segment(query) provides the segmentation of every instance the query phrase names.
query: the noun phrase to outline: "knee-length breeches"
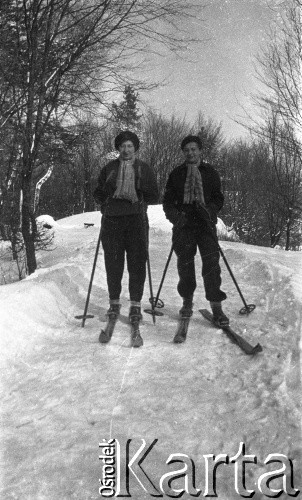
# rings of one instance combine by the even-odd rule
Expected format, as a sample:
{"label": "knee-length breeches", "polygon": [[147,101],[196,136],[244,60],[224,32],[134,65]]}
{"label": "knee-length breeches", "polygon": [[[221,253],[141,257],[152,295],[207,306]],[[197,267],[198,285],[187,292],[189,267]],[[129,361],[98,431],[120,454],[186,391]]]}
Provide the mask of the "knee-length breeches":
{"label": "knee-length breeches", "polygon": [[204,284],[206,299],[210,301],[220,302],[226,298],[226,294],[220,289],[221,285],[221,270],[219,262],[219,252],[215,227],[212,234],[210,228],[189,227],[185,227],[173,233],[173,242],[174,250],[177,256],[177,265],[179,277],[178,290],[181,297],[188,297],[192,296],[196,288],[195,257],[198,247],[202,262],[202,275]]}
{"label": "knee-length breeches", "polygon": [[121,284],[124,270],[125,254],[126,256],[128,273],[129,275],[129,288],[130,300],[141,302],[146,276],[147,246],[146,240],[148,236],[148,222],[143,220],[141,215],[137,214],[102,218],[101,238],[104,254],[108,288],[110,300],[119,299],[122,287]]}

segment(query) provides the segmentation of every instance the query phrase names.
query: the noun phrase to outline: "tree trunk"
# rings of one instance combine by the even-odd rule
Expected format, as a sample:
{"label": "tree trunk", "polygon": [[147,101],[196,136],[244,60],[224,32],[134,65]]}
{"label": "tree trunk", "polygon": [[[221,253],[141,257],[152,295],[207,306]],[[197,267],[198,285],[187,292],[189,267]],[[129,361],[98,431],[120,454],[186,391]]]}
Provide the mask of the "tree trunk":
{"label": "tree trunk", "polygon": [[18,258],[17,243],[16,235],[13,232],[11,236],[12,255],[14,261],[17,261]]}
{"label": "tree trunk", "polygon": [[281,236],[281,232],[280,230],[277,234],[273,233],[270,237],[270,244],[271,248],[274,248],[279,243]]}
{"label": "tree trunk", "polygon": [[288,221],[286,227],[286,241],[285,250],[287,250],[287,252],[290,248],[290,240],[291,226],[290,221]]}
{"label": "tree trunk", "polygon": [[34,201],[34,213],[36,213],[39,203],[41,187],[51,175],[53,171],[54,166],[51,164],[46,173],[37,183],[35,188]]}
{"label": "tree trunk", "polygon": [[31,204],[31,195],[30,182],[24,181],[23,186],[22,216],[22,233],[24,241],[26,255],[27,267],[27,271],[29,275],[36,271],[37,266],[35,252],[35,246],[34,244],[36,232],[36,222],[32,211]]}
{"label": "tree trunk", "polygon": [[91,183],[91,169],[89,151],[89,147],[86,139],[84,145],[83,159],[84,167],[84,176],[83,199],[83,204],[82,209],[84,212],[88,212],[93,211],[94,207],[94,200],[92,196]]}

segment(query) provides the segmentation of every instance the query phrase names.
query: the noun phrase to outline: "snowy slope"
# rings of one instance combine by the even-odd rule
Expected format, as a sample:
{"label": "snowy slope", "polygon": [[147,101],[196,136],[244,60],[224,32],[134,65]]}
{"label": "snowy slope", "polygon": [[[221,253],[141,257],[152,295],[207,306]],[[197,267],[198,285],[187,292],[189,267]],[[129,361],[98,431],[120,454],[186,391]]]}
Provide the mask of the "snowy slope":
{"label": "snowy slope", "polygon": [[[164,314],[153,326],[151,317],[146,314],[141,328],[145,347],[136,351],[129,347],[127,272],[123,280],[122,315],[110,344],[105,346],[98,344],[99,331],[104,324],[108,301],[102,249],[99,253],[89,309],[95,318],[87,320],[84,329],[74,316],[83,312],[100,225],[100,213],[94,212],[70,217],[55,223],[55,250],[39,254],[39,269],[24,281],[0,287],[0,315],[3,418],[1,428],[3,457],[1,498],[44,499],[100,499],[98,489],[100,474],[98,442],[108,438],[159,440],[155,458],[149,466],[155,475],[167,472],[166,460],[170,453],[186,453],[202,466],[203,454],[236,453],[242,440],[248,451],[259,456],[259,464],[249,475],[249,486],[254,488],[258,499],[262,498],[257,489],[257,478],[264,470],[263,460],[269,453],[278,452],[290,456],[294,461],[296,480],[302,479],[298,472],[301,455],[300,430],[300,352],[302,281],[302,254],[229,242],[220,242],[248,303],[255,303],[257,307],[249,317],[237,315],[242,303],[225,266],[222,262],[223,289],[228,293],[225,309],[232,319],[233,326],[252,344],[261,343],[264,352],[253,358],[246,357],[222,332],[209,325],[197,311],[207,306],[200,277],[200,262],[197,258],[198,288],[195,295],[195,312],[189,328],[187,343],[179,346],[172,343],[181,302],[176,291],[177,280],[176,261],[173,255],[161,296],[165,303]],[[171,225],[164,217],[160,206],[149,208],[150,232],[150,255],[154,291],[157,291],[171,244]],[[232,473],[227,469],[221,469],[218,484],[219,498],[226,500],[240,498],[234,490]],[[140,499],[151,498],[134,479],[131,498]],[[149,287],[146,282],[143,307],[148,307]],[[204,488],[204,478],[200,472],[200,488]],[[86,229],[83,223],[94,223]]]}

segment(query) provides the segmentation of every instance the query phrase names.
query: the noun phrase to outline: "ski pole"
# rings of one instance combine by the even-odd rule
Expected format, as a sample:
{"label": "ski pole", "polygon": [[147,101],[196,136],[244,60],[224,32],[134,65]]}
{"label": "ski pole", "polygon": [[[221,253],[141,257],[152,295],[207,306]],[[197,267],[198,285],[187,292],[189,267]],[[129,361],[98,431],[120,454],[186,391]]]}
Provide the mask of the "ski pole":
{"label": "ski pole", "polygon": [[151,309],[144,309],[144,313],[145,312],[152,315],[153,323],[154,325],[155,323],[155,316],[160,316],[164,314],[160,312],[155,310],[155,304],[153,292],[152,280],[151,269],[149,252],[148,243],[148,239],[147,222],[145,217],[145,213],[143,210],[143,200],[141,201],[142,205],[142,209],[143,213],[142,214],[145,233],[146,248],[147,264],[148,277],[150,294],[150,298],[149,300],[151,304]]}
{"label": "ski pole", "polygon": [[[148,237],[148,231],[147,224],[146,215],[143,204],[143,195],[141,195],[140,203],[141,209],[141,214],[143,225],[145,237],[145,243],[147,262],[148,279],[149,283],[150,297],[149,301],[150,301],[152,309],[144,309],[144,313],[145,312],[152,315],[153,323],[155,325],[155,316],[163,315],[164,314],[155,310],[153,290],[152,281],[151,269],[149,252]],[[139,191],[140,188],[141,174],[140,167],[139,170],[138,180],[137,185]]]}
{"label": "ski pole", "polygon": [[95,316],[87,313],[90,297],[92,286],[95,271],[101,240],[101,228],[100,230],[95,254],[91,275],[88,290],[85,306],[83,315],[79,315],[74,317],[77,319],[82,319],[82,323],[81,326],[84,327],[86,319],[88,318],[92,318]]}
{"label": "ski pole", "polygon": [[162,277],[157,294],[154,300],[154,307],[156,307],[160,308],[164,307],[164,303],[163,301],[159,299],[160,294],[164,281],[166,275],[172,256],[174,249],[174,247],[173,242],[172,244],[168,258],[164,269]]}
{"label": "ski pole", "polygon": [[232,271],[224,254],[219,244],[218,243],[218,248],[221,255],[227,268],[234,283],[241,298],[244,305],[244,306],[239,312],[240,315],[248,314],[253,311],[256,307],[256,305],[254,304],[247,304],[241,291]]}
{"label": "ski pole", "polygon": [[[174,242],[171,247],[163,273],[162,277],[157,294],[154,300],[154,307],[162,308],[164,307],[164,303],[159,297],[164,281],[166,275],[172,256],[174,249]],[[179,224],[180,220],[181,219],[179,219],[176,224],[176,225]],[[178,239],[177,237],[177,239],[176,242]]]}
{"label": "ski pole", "polygon": [[[146,312],[152,314],[153,324],[155,324],[155,314],[153,292],[151,274],[151,269],[150,264],[149,253],[147,250],[147,263],[148,277],[150,293],[150,301],[152,309],[150,311],[149,309],[143,310]],[[146,243],[147,245],[149,244],[147,243]]]}
{"label": "ski pole", "polygon": [[218,242],[218,238],[213,229],[211,223],[210,215],[208,211],[204,206],[203,208],[206,212],[208,216],[209,217],[205,219],[209,228],[211,229],[211,233],[217,245],[219,251],[222,257],[231,277],[241,298],[244,305],[244,306],[239,312],[240,315],[248,314],[253,311],[256,307],[256,305],[254,304],[247,304],[233,273],[223,252]]}

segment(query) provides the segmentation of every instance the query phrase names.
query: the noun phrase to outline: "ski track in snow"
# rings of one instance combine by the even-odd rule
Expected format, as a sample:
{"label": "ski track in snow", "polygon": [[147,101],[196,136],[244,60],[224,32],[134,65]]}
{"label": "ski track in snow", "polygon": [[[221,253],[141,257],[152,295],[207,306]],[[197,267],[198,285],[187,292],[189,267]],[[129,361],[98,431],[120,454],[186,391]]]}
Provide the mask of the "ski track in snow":
{"label": "ski track in snow", "polygon": [[[88,312],[96,316],[86,320],[85,329],[73,316],[83,313],[99,228],[100,215],[96,212],[58,221],[56,228],[56,250],[39,256],[40,270],[22,282],[0,287],[1,311],[2,420],[1,428],[2,458],[1,496],[6,499],[44,500],[71,499],[97,499],[101,472],[98,443],[113,437],[123,442],[127,439],[145,440],[150,444],[155,438],[159,440],[146,465],[151,476],[158,479],[170,469],[164,464],[171,453],[185,453],[195,461],[198,487],[204,490],[204,455],[226,453],[233,457],[238,451],[240,441],[246,444],[246,453],[258,455],[258,465],[248,470],[247,487],[256,489],[255,500],[267,498],[257,491],[257,478],[267,470],[263,462],[269,453],[283,453],[294,460],[295,486],[301,488],[301,371],[299,346],[301,327],[301,253],[286,252],[228,242],[220,242],[247,302],[256,304],[256,310],[247,317],[237,314],[243,304],[222,260],[223,289],[229,294],[224,308],[230,316],[232,327],[252,344],[261,343],[263,352],[254,357],[245,356],[223,333],[203,319],[197,309],[209,306],[204,298],[200,260],[196,258],[198,288],[194,298],[194,314],[190,323],[186,343],[178,346],[172,343],[181,302],[176,290],[177,281],[176,260],[173,255],[161,295],[165,303],[164,317],[156,317],[156,327],[152,322],[152,317],[145,313],[141,328],[144,344],[140,349],[130,348],[130,327],[127,322],[128,307],[127,272],[123,278],[122,312],[109,345],[99,345],[98,335],[105,322],[108,299],[102,249],[98,259]],[[150,256],[154,292],[157,290],[171,245],[170,227],[155,206],[150,218]],[[217,482],[218,498],[224,500],[240,498],[234,491],[234,476],[230,465],[219,469]],[[134,480],[130,495],[137,500],[150,498]],[[149,288],[146,282],[143,306],[148,308]],[[83,229],[86,220],[96,223],[93,228]],[[281,487],[277,480],[273,486]]]}

